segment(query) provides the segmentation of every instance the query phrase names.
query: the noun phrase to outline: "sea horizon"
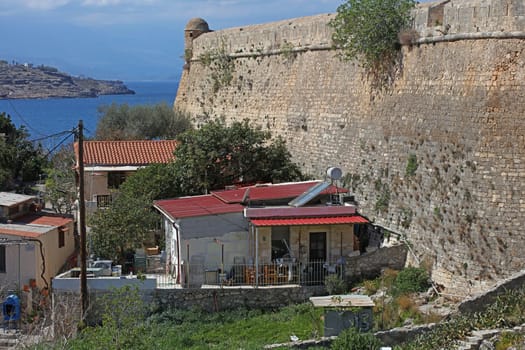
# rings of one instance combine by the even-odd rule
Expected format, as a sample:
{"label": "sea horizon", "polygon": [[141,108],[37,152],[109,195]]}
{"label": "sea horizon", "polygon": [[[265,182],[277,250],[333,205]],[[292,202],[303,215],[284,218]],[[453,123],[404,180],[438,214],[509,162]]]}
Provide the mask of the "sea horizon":
{"label": "sea horizon", "polygon": [[151,105],[162,103],[173,105],[176,95],[179,82],[174,80],[158,81],[124,81],[125,85],[136,94],[114,95],[103,95],[93,98],[55,98],[33,99],[0,99],[0,112],[6,112],[17,128],[24,126],[29,135],[29,139],[35,141],[45,140],[44,144],[45,148],[55,147],[64,137],[65,133],[77,127],[80,120],[83,121],[86,137],[94,137],[99,116],[98,108],[104,105],[119,104],[117,105],[127,104],[131,106],[138,105]]}

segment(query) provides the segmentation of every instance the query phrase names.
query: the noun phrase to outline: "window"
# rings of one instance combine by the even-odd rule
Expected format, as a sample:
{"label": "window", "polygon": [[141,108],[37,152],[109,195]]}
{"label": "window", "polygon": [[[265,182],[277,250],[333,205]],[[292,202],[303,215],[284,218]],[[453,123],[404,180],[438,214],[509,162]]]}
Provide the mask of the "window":
{"label": "window", "polygon": [[124,172],[109,172],[108,175],[108,188],[114,189],[118,189],[123,182],[125,181],[126,177],[126,173]]}
{"label": "window", "polygon": [[59,248],[64,247],[65,243],[65,233],[66,229],[62,228],[59,228],[58,235],[58,246]]}
{"label": "window", "polygon": [[0,273],[5,273],[6,271],[6,250],[4,245],[0,245]]}
{"label": "window", "polygon": [[273,260],[282,258],[286,257],[290,257],[289,246],[290,248],[290,235],[288,226],[276,226],[272,227],[271,240],[271,255],[272,253],[271,259]]}

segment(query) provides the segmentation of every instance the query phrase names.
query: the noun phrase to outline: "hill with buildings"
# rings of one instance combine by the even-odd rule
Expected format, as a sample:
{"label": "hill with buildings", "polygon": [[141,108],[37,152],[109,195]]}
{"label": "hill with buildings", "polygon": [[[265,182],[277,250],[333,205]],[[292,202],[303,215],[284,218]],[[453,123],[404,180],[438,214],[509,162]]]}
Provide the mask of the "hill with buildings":
{"label": "hill with buildings", "polygon": [[60,71],[54,67],[44,66],[34,66],[30,64],[21,64],[15,63],[11,64],[5,61],[0,61],[0,99],[6,99],[55,98],[94,97],[101,95],[126,94],[133,94],[134,92],[126,87],[121,81],[115,81],[99,80],[81,77],[74,77]]}

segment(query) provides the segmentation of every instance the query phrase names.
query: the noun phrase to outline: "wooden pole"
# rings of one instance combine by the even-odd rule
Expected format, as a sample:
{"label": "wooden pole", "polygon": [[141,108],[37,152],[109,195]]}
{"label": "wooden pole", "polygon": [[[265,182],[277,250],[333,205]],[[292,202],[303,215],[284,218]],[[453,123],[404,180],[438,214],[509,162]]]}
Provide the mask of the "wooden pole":
{"label": "wooden pole", "polygon": [[84,180],[83,133],[83,121],[81,119],[78,125],[78,157],[79,165],[78,163],[79,175],[79,217],[80,243],[81,247],[80,254],[80,265],[81,269],[80,280],[81,308],[81,320],[84,320],[88,307],[87,275],[86,230],[85,207]]}

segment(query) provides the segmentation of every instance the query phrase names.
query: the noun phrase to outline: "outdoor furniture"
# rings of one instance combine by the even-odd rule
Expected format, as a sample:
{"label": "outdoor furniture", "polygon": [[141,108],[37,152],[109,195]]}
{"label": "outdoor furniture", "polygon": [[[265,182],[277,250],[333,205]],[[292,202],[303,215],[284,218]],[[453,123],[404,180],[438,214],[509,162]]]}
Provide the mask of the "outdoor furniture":
{"label": "outdoor furniture", "polygon": [[255,285],[256,277],[256,272],[254,267],[253,266],[249,266],[245,268],[245,283],[251,285]]}
{"label": "outdoor furniture", "polygon": [[263,283],[266,285],[276,284],[277,280],[277,272],[275,268],[275,265],[264,265],[263,270]]}

